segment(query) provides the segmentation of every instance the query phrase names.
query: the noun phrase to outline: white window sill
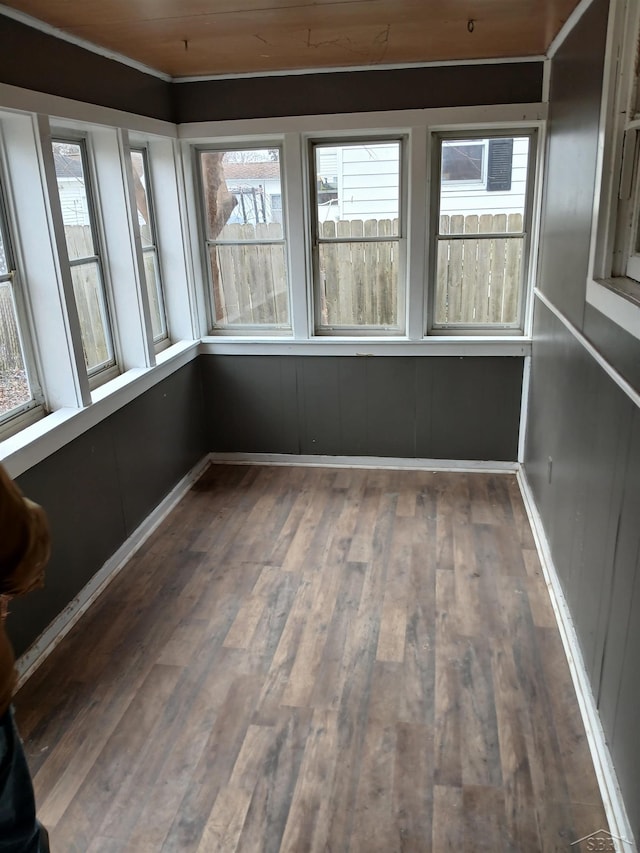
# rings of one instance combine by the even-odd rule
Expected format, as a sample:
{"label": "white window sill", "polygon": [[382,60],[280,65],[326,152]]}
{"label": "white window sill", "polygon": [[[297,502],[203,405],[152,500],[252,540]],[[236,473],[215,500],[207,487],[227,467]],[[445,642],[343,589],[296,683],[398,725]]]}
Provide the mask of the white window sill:
{"label": "white window sill", "polygon": [[308,340],[239,337],[234,339],[209,336],[203,338],[199,351],[204,354],[235,355],[376,356],[526,356],[531,354],[531,338],[523,336],[451,336],[437,335],[417,341],[411,341],[404,337],[392,338],[345,338],[333,336],[318,337]]}
{"label": "white window sill", "polygon": [[624,296],[615,289],[595,279],[587,280],[587,291],[586,296],[587,302],[634,337],[640,340],[640,305]]}
{"label": "white window sill", "polygon": [[107,382],[92,392],[92,404],[84,408],[63,408],[56,411],[0,442],[0,460],[12,477],[18,476],[67,444],[130,402],[179,369],[198,355],[198,341],[182,341],[169,347],[157,355],[155,367],[132,369]]}

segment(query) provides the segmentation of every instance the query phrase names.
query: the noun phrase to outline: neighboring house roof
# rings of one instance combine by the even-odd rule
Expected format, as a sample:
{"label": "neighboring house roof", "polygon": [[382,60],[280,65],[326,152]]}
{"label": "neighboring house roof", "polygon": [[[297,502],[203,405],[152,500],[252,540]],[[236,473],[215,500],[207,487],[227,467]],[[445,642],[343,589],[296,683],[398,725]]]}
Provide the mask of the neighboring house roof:
{"label": "neighboring house roof", "polygon": [[54,151],[54,159],[56,175],[59,178],[83,178],[83,171],[82,162],[79,156],[75,155],[69,155]]}
{"label": "neighboring house roof", "polygon": [[267,162],[241,163],[224,163],[224,172],[226,180],[239,180],[278,179],[280,176],[280,170],[279,163],[274,161]]}

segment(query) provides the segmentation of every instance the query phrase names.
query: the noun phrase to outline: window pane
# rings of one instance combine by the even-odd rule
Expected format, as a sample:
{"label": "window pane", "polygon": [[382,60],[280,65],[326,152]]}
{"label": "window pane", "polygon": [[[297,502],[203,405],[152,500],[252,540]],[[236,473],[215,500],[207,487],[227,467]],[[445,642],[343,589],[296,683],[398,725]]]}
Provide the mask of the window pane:
{"label": "window pane", "polygon": [[81,145],[73,142],[53,141],[53,149],[56,174],[65,232],[66,242],[70,260],[91,257],[96,254],[92,230]]}
{"label": "window pane", "polygon": [[230,240],[283,239],[282,221],[280,151],[276,149],[243,149],[241,150],[213,151],[201,152],[201,173],[205,204],[207,239],[212,240]]}
{"label": "window pane", "polygon": [[219,323],[225,325],[265,325],[288,326],[290,322],[284,248],[283,244],[219,245],[209,247],[215,314]]}
{"label": "window pane", "polygon": [[147,178],[145,170],[145,159],[142,151],[131,151],[131,160],[138,221],[142,246],[144,248],[154,246],[154,239],[149,197],[147,190]]}
{"label": "window pane", "polygon": [[[462,234],[470,232],[495,233],[501,228],[511,233],[522,233],[527,191],[529,150],[529,137],[509,139],[499,138],[480,140],[478,146],[488,153],[487,173],[480,186],[455,185],[457,179],[446,178],[446,162],[452,151],[467,151],[472,147],[467,140],[444,140],[442,144],[442,167],[439,203],[441,234]],[[470,161],[465,168],[470,175],[473,167]],[[459,173],[463,170],[460,164]]]}
{"label": "window pane", "polygon": [[106,309],[98,264],[94,262],[72,266],[71,270],[75,297],[79,316],[84,355],[87,368],[90,373],[112,361],[112,354],[108,334],[108,326]]}
{"label": "window pane", "polygon": [[[30,401],[32,397],[27,376],[25,360],[18,326],[11,282],[0,282],[0,417]],[[4,251],[0,256],[4,259]]]}
{"label": "window pane", "polygon": [[436,324],[514,324],[518,322],[521,284],[523,237],[481,238],[474,239],[438,240],[437,256],[436,294],[434,318]]}
{"label": "window pane", "polygon": [[151,250],[144,253],[144,265],[145,279],[148,295],[152,324],[153,340],[157,341],[167,336],[164,318],[164,311],[157,259],[155,251]]}
{"label": "window pane", "polygon": [[396,241],[375,242],[359,242],[320,243],[319,249],[320,325],[325,326],[353,326],[398,327],[398,245]]}
{"label": "window pane", "polygon": [[[527,196],[530,138],[526,137],[510,138],[496,137],[479,140],[443,140],[436,264],[435,295],[433,305],[433,322],[437,325],[517,325],[520,319],[523,274],[524,220]],[[471,161],[474,149],[483,151],[487,161],[481,182],[474,186],[455,183],[450,176],[464,173],[470,177],[474,168]],[[458,159],[457,172],[450,170],[452,156]],[[468,154],[471,160],[465,168],[461,165]]]}
{"label": "window pane", "polygon": [[0,276],[8,274],[9,270],[9,262],[7,256],[6,250],[4,245],[4,241],[1,228],[0,230]]}
{"label": "window pane", "polygon": [[444,142],[442,148],[442,170],[441,175],[442,181],[483,181],[483,167],[485,148],[484,143],[460,141],[458,142]]}
{"label": "window pane", "polygon": [[391,235],[399,235],[400,167],[400,141],[323,146],[318,144],[315,148],[315,173],[318,222],[349,220],[389,220],[392,224]]}

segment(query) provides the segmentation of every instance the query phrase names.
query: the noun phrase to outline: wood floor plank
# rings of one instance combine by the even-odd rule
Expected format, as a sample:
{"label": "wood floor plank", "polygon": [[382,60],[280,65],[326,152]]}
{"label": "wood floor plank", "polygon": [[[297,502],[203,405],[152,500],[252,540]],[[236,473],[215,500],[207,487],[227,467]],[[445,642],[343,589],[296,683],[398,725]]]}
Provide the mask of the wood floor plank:
{"label": "wood floor plank", "polygon": [[458,787],[439,785],[435,785],[433,791],[433,808],[432,839],[431,850],[446,853],[464,850],[464,827],[463,794],[462,789]]}
{"label": "wood floor plank", "polygon": [[521,853],[568,849],[575,839],[607,825],[574,690],[515,475],[325,468],[212,465],[15,697],[15,704],[34,778],[40,816],[51,828],[52,850],[68,853],[308,853],[412,853],[499,850]]}

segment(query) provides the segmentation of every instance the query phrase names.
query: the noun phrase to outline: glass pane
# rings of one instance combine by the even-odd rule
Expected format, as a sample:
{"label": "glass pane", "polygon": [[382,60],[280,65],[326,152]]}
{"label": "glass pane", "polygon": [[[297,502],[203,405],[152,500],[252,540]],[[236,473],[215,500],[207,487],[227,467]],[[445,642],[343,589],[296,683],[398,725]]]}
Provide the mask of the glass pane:
{"label": "glass pane", "polygon": [[70,260],[91,257],[96,254],[89,211],[89,204],[82,153],[82,148],[80,143],[53,141],[54,161],[67,245]]}
{"label": "glass pane", "polygon": [[212,246],[209,251],[212,276],[215,314],[219,325],[265,325],[289,327],[290,323],[284,246],[280,244],[250,245],[237,244]]}
{"label": "glass pane", "polygon": [[8,274],[10,261],[7,255],[7,251],[4,244],[4,240],[1,228],[0,231],[0,276]]}
{"label": "glass pane", "polygon": [[353,220],[364,222],[368,220],[389,220],[392,224],[391,234],[396,237],[399,233],[400,167],[400,155],[401,145],[399,141],[387,141],[344,145],[316,145],[315,150],[315,173],[318,222]]}
{"label": "glass pane", "polygon": [[0,283],[0,417],[30,401],[32,397],[26,372],[26,368],[13,297],[12,287],[9,282]]}
{"label": "glass pane", "polygon": [[527,192],[529,149],[529,137],[512,138],[497,137],[478,140],[442,140],[441,178],[439,204],[439,234],[496,233],[522,233]]}
{"label": "glass pane", "polygon": [[142,246],[144,248],[154,246],[153,231],[150,204],[147,189],[147,177],[145,167],[145,159],[142,151],[131,151],[131,157],[133,178],[138,220]]}
{"label": "glass pane", "polygon": [[262,239],[275,240],[283,238],[282,219],[282,193],[279,149],[240,149],[236,150],[201,152],[201,173],[205,204],[207,236],[208,240],[225,240],[238,241]]}
{"label": "glass pane", "polygon": [[94,262],[75,266],[71,268],[76,303],[79,316],[83,347],[86,365],[89,372],[93,372],[100,367],[104,366],[112,361],[109,326],[98,265]]}
{"label": "glass pane", "polygon": [[376,242],[321,243],[319,248],[320,326],[353,326],[398,327],[398,243],[394,241]]}
{"label": "glass pane", "polygon": [[437,246],[437,267],[434,321],[436,325],[459,324],[465,325],[482,324],[516,324],[519,320],[523,241],[523,237],[493,238],[482,237],[478,239],[462,239],[450,240],[439,238]]}
{"label": "glass pane", "polygon": [[144,253],[144,262],[145,278],[149,302],[152,324],[153,340],[156,341],[166,337],[166,331],[164,309],[160,284],[159,273],[156,255],[154,251],[148,251]]}

